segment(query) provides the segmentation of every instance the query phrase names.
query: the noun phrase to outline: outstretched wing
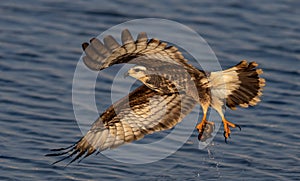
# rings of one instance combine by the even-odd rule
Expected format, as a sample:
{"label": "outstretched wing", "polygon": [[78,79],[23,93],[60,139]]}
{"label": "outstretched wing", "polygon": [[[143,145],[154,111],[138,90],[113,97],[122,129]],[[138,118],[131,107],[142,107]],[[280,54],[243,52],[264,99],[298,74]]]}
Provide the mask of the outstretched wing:
{"label": "outstretched wing", "polygon": [[188,95],[194,95],[194,98],[198,97],[196,87],[206,86],[207,82],[206,74],[189,64],[180,51],[175,46],[167,46],[167,43],[166,43],[154,38],[148,40],[146,33],[144,32],[139,33],[136,41],[134,41],[129,31],[126,29],[122,31],[121,37],[122,41],[122,46],[118,44],[116,40],[111,36],[106,36],[103,40],[104,44],[99,40],[95,38],[91,38],[90,43],[83,43],[82,47],[85,52],[83,59],[86,66],[92,70],[102,70],[115,64],[128,63],[145,66],[150,74],[149,77],[149,85],[158,84],[155,89],[158,91],[166,93],[172,93],[174,88],[169,89],[170,85],[175,86],[178,91],[188,91]]}
{"label": "outstretched wing", "polygon": [[108,108],[93,124],[91,128],[84,137],[82,137],[77,143],[67,148],[57,149],[53,150],[62,152],[49,154],[46,156],[51,156],[68,155],[54,163],[54,164],[61,161],[74,156],[74,158],[69,163],[69,164],[83,156],[85,158],[98,150],[98,152],[108,149],[111,149],[126,143],[141,139],[144,135],[163,130],[169,129],[173,127],[183,119],[194,107],[196,103],[193,98],[190,97],[183,94],[160,94],[144,85],[142,85],[127,96],[123,98]]}
{"label": "outstretched wing", "polygon": [[132,36],[126,28],[121,34],[122,46],[110,35],[106,36],[103,40],[104,44],[96,38],[91,38],[90,43],[83,43],[82,47],[85,52],[85,56],[83,58],[84,63],[92,70],[98,71],[106,68],[115,64],[125,63],[129,63],[141,65],[148,67],[162,66],[167,65],[173,64],[177,65],[182,66],[186,69],[195,69],[192,65],[188,64],[186,59],[185,59],[180,51],[176,47],[172,46],[167,46],[167,43],[166,43],[154,38],[148,40],[146,33],[144,32],[139,33],[135,42]]}

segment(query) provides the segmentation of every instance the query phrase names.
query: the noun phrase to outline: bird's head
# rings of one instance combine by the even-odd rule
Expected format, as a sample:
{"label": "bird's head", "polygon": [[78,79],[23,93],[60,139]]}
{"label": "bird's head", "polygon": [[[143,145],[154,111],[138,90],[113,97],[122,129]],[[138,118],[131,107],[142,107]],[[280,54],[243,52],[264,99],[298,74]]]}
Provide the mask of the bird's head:
{"label": "bird's head", "polygon": [[146,70],[147,72],[147,68],[143,66],[136,66],[132,67],[131,69],[129,69],[127,73],[125,73],[124,77],[130,76],[135,78],[139,80],[142,80],[146,78],[147,77]]}

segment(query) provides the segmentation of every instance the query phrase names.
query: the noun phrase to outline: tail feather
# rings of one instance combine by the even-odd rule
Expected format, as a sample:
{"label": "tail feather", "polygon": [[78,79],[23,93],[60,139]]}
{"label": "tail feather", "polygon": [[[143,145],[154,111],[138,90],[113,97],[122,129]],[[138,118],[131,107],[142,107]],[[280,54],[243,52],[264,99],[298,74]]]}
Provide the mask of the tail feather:
{"label": "tail feather", "polygon": [[[216,100],[225,99],[226,101],[226,105],[233,110],[236,109],[236,106],[244,107],[253,106],[260,102],[260,98],[259,98],[262,94],[262,90],[265,85],[265,80],[258,76],[263,73],[262,69],[255,69],[259,65],[255,62],[248,63],[245,59],[235,66],[229,69],[223,71],[217,72],[212,72],[209,78],[211,82],[212,92],[212,103],[219,103],[221,102]],[[214,105],[215,107],[218,105]]]}

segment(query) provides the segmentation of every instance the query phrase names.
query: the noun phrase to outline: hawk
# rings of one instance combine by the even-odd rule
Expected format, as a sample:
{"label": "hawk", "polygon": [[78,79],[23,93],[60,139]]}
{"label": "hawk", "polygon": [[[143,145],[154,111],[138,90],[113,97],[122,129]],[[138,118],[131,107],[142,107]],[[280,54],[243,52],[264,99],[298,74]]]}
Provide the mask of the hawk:
{"label": "hawk", "polygon": [[107,149],[111,149],[130,142],[143,138],[145,135],[160,131],[170,129],[182,120],[186,115],[190,113],[196,104],[200,104],[203,111],[203,116],[201,121],[196,127],[199,133],[198,139],[204,141],[209,137],[214,127],[214,123],[207,120],[207,112],[209,107],[215,109],[221,117],[224,128],[224,135],[226,144],[231,132],[230,128],[240,128],[240,126],[229,121],[225,117],[223,111],[224,107],[226,106],[234,110],[239,106],[244,108],[256,105],[260,100],[262,93],[262,89],[266,81],[258,76],[264,72],[260,69],[255,68],[259,65],[253,61],[249,63],[245,60],[234,66],[223,71],[213,72],[208,73],[198,69],[191,65],[177,48],[155,38],[148,39],[146,32],[139,33],[135,41],[129,31],[126,28],[121,35],[122,45],[120,45],[110,34],[103,39],[104,44],[98,38],[92,38],[89,43],[83,43],[82,47],[85,53],[83,60],[86,66],[91,70],[100,71],[113,65],[123,63],[130,63],[136,65],[129,69],[125,76],[132,76],[144,84],[134,90],[127,96],[114,103],[104,112],[99,117],[92,125],[89,131],[78,141],[74,144],[66,148],[54,149],[55,153],[46,154],[49,156],[54,156],[65,155],[65,157],[53,163],[54,164],[63,160],[73,157],[69,164],[82,157],[82,159],[96,152],[100,152]]}

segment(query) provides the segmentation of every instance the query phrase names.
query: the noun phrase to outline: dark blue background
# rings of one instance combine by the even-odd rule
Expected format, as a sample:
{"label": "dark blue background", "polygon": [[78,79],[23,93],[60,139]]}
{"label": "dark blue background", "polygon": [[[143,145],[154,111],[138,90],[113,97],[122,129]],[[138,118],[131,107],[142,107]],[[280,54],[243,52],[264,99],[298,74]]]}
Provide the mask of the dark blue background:
{"label": "dark blue background", "polygon": [[[212,179],[231,180],[290,180],[300,178],[300,150],[299,120],[300,96],[300,24],[299,1],[281,1],[277,0],[253,1],[240,1],[236,0],[226,1],[154,1],[89,1],[35,0],[23,1],[1,1],[0,10],[0,140],[0,180],[87,180],[119,179],[132,180],[206,180]],[[100,155],[91,157],[78,164],[74,164],[65,169],[60,166],[50,166],[55,159],[44,156],[50,149],[71,144],[82,136],[74,116],[72,105],[72,82],[74,70],[81,53],[81,43],[99,34],[112,26],[128,20],[146,17],[165,18],[180,22],[196,30],[209,44],[216,54],[223,68],[228,68],[243,59],[257,61],[264,70],[267,83],[262,102],[256,107],[244,110],[227,112],[227,118],[244,126],[241,132],[234,130],[230,144],[224,143],[221,129],[209,149],[199,150],[195,132],[188,143],[170,157],[155,163],[142,165],[133,165],[117,162]],[[97,106],[102,111],[110,104],[109,99],[110,91],[97,93],[105,99]],[[108,77],[103,80],[103,86],[110,88],[111,81]],[[155,140],[156,135],[152,135],[148,138]]]}

